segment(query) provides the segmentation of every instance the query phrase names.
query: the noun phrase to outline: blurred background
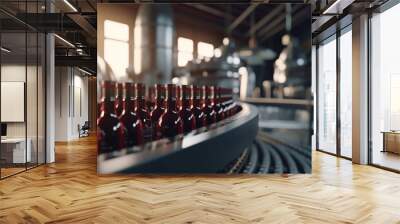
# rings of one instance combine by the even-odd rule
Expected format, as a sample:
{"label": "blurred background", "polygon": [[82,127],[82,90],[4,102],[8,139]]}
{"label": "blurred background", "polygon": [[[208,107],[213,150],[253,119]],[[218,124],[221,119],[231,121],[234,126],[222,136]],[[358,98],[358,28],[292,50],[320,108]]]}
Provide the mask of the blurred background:
{"label": "blurred background", "polygon": [[[191,3],[179,4],[119,4],[114,1],[97,5],[97,81],[107,80],[143,82],[147,86],[159,83],[214,85],[233,89],[236,99],[257,106],[259,113],[259,126],[261,132],[284,143],[289,143],[306,155],[301,160],[309,167],[311,159],[312,111],[313,104],[311,90],[311,4],[268,4],[252,3],[230,4],[195,4]],[[287,156],[282,150],[273,148],[278,155]],[[282,158],[283,164],[289,160]]]}

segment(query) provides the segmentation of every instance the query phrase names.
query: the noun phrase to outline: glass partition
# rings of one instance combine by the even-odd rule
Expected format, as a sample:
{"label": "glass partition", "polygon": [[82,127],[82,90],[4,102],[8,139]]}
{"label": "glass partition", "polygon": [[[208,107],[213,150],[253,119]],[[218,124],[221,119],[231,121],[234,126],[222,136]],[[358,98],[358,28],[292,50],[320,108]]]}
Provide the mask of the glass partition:
{"label": "glass partition", "polygon": [[27,164],[28,168],[32,167],[37,165],[38,153],[38,141],[37,137],[38,127],[37,119],[38,115],[38,106],[37,108],[38,102],[37,100],[38,96],[38,90],[37,86],[38,82],[38,47],[37,49],[38,41],[38,34],[35,32],[27,32],[27,47],[28,51],[27,72],[26,102],[27,124],[27,150],[31,151],[30,156],[31,156],[30,160]]}
{"label": "glass partition", "polygon": [[352,38],[351,25],[345,29],[340,37],[340,77],[340,155],[349,158],[353,157],[352,156]]}
{"label": "glass partition", "polygon": [[[8,20],[7,24],[0,21],[0,45],[1,49],[0,66],[0,79],[1,83],[0,88],[1,92],[0,105],[1,134],[0,155],[0,178],[4,178],[11,175],[21,172],[45,162],[45,71],[44,67],[45,63],[45,35],[37,30],[0,12],[0,20]],[[43,11],[43,7],[39,7],[39,1],[27,2],[18,1],[18,7],[21,12],[25,12],[34,13]],[[4,6],[5,2],[1,2],[0,6]]]}
{"label": "glass partition", "polygon": [[26,41],[26,32],[14,32],[4,33],[1,34],[2,57],[1,55],[1,108],[1,123],[2,127],[1,146],[1,156],[2,166],[1,170],[2,178],[26,170],[26,162],[31,162],[31,152],[27,144],[26,137],[27,132],[25,108],[27,66],[26,65],[27,54]]}
{"label": "glass partition", "polygon": [[371,69],[371,78],[370,119],[371,123],[370,128],[370,135],[372,143],[371,154],[371,162],[376,165],[396,170],[400,170],[400,105],[398,97],[400,94],[400,66],[398,54],[400,51],[400,45],[397,43],[400,38],[400,30],[395,28],[400,20],[400,3],[387,10],[379,14],[374,15],[371,19]]}
{"label": "glass partition", "polygon": [[336,79],[337,75],[336,68],[336,36],[333,36],[325,42],[320,44],[318,48],[318,96],[318,143],[317,147],[320,150],[336,154],[336,98],[337,94],[336,87]]}
{"label": "glass partition", "polygon": [[45,92],[46,94],[45,87],[46,89],[45,80],[46,82],[45,75],[46,56],[45,47],[46,41],[44,33],[38,33],[38,61],[37,68],[38,72],[37,77],[37,129],[38,133],[37,134],[37,161],[39,165],[45,163],[46,155],[45,146],[46,148],[45,141],[45,98],[46,100]]}

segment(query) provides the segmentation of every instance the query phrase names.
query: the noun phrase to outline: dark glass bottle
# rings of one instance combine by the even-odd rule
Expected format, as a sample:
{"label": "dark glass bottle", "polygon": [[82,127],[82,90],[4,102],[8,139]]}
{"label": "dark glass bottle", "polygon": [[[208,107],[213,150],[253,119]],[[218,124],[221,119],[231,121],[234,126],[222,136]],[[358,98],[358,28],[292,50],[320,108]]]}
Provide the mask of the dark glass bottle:
{"label": "dark glass bottle", "polygon": [[231,108],[232,108],[231,94],[230,91],[231,93],[230,89],[225,88],[223,89],[224,101],[224,107],[225,115],[226,117],[230,117],[232,115],[231,111],[232,112]]}
{"label": "dark glass bottle", "polygon": [[192,103],[192,89],[190,86],[186,85],[182,85],[181,88],[182,93],[181,96],[181,106],[179,112],[179,114],[183,122],[184,128],[184,132],[187,133],[195,129],[196,129],[196,120],[194,115],[192,111],[193,106]]}
{"label": "dark glass bottle", "polygon": [[150,141],[152,138],[152,131],[150,114],[148,110],[147,109],[145,97],[145,85],[141,83],[136,83],[135,85],[137,94],[135,98],[137,104],[135,108],[135,112],[139,117],[141,120],[143,124],[144,132],[144,137],[145,141]]}
{"label": "dark glass bottle", "polygon": [[148,111],[153,111],[156,105],[156,94],[155,96],[156,88],[154,86],[150,86],[148,90],[148,95],[146,103],[147,102]]}
{"label": "dark glass bottle", "polygon": [[158,133],[157,130],[157,124],[160,118],[163,114],[165,111],[166,106],[165,104],[166,90],[165,85],[160,84],[156,84],[158,85],[155,85],[155,93],[156,97],[155,102],[156,104],[150,115],[151,117],[152,126],[153,130],[153,139],[157,139],[161,138],[161,133]]}
{"label": "dark glass bottle", "polygon": [[122,114],[123,108],[123,84],[121,83],[116,83],[116,87],[115,85],[116,90],[115,103],[115,108],[117,117],[118,117]]}
{"label": "dark glass bottle", "polygon": [[224,92],[225,90],[225,88],[219,87],[218,89],[218,93],[219,101],[222,111],[224,115],[224,119],[228,117],[226,110],[226,97]]}
{"label": "dark glass bottle", "polygon": [[223,107],[221,103],[221,88],[217,87],[214,87],[215,92],[214,97],[214,110],[216,111],[216,115],[217,121],[220,121],[224,119],[225,117],[224,111]]}
{"label": "dark glass bottle", "polygon": [[115,82],[109,81],[103,81],[101,84],[101,91],[102,93],[100,115],[97,121],[98,130],[97,131],[97,141],[98,153],[103,153],[115,151],[125,147],[124,140],[124,131],[123,126],[116,115],[115,106],[116,87]]}
{"label": "dark glass bottle", "polygon": [[143,124],[141,120],[138,115],[134,111],[135,106],[135,102],[134,95],[135,97],[134,91],[136,91],[133,83],[124,83],[123,88],[123,95],[124,93],[123,102],[123,110],[121,115],[119,119],[123,126],[125,130],[125,143],[127,147],[131,147],[137,145],[143,144],[144,140],[144,133]]}
{"label": "dark glass bottle", "polygon": [[193,104],[192,113],[194,114],[196,122],[196,128],[198,128],[206,126],[207,124],[205,115],[203,111],[202,96],[201,94],[202,90],[203,89],[197,86],[192,86],[193,92]]}
{"label": "dark glass bottle", "polygon": [[162,137],[173,137],[179,134],[183,134],[183,124],[182,120],[179,115],[179,114],[176,110],[177,106],[176,105],[176,88],[174,84],[168,84],[167,87],[167,105],[166,109],[164,113],[160,118],[158,123],[157,126],[158,131],[162,134]]}
{"label": "dark glass bottle", "polygon": [[238,106],[234,99],[233,98],[233,93],[232,89],[229,89],[229,109],[230,107],[229,111],[230,115],[231,116],[235,115],[238,111]]}
{"label": "dark glass bottle", "polygon": [[217,120],[216,113],[214,109],[214,104],[213,100],[214,96],[214,87],[212,86],[205,86],[203,87],[204,91],[204,106],[203,111],[205,115],[206,119],[207,125],[210,125],[216,122]]}
{"label": "dark glass bottle", "polygon": [[175,110],[179,111],[179,109],[181,106],[181,97],[182,91],[181,86],[177,85],[176,88],[176,93],[177,109]]}

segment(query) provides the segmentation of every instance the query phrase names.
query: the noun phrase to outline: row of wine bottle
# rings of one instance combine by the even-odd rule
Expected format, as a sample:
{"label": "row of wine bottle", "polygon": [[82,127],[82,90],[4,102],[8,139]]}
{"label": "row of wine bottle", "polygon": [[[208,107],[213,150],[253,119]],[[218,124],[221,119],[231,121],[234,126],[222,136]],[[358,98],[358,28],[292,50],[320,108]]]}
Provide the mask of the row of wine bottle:
{"label": "row of wine bottle", "polygon": [[156,140],[166,137],[173,137],[179,134],[187,133],[198,128],[213,124],[237,113],[240,109],[233,99],[231,89],[209,86],[201,86],[187,85],[177,86],[173,84],[157,84],[149,89],[147,100],[145,94],[145,85],[141,83],[118,83],[111,81],[103,81],[101,84],[101,90],[102,94],[99,112],[97,137],[98,143],[98,149],[100,153],[115,151],[125,147],[129,147],[142,144],[149,141]]}

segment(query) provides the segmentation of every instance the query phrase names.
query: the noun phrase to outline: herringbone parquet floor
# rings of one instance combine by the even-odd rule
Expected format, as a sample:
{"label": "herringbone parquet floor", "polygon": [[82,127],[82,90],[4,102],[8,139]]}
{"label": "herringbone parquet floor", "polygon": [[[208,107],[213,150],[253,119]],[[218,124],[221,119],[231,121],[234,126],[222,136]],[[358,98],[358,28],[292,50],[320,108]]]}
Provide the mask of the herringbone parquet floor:
{"label": "herringbone parquet floor", "polygon": [[91,137],[80,141],[57,145],[57,163],[40,167],[7,179],[0,181],[0,223],[164,223],[326,223],[400,223],[400,175],[375,168],[366,166],[353,165],[348,161],[317,152],[313,153],[313,175],[280,176],[278,175],[256,176],[140,176],[100,177],[96,175],[96,158],[95,139]]}

